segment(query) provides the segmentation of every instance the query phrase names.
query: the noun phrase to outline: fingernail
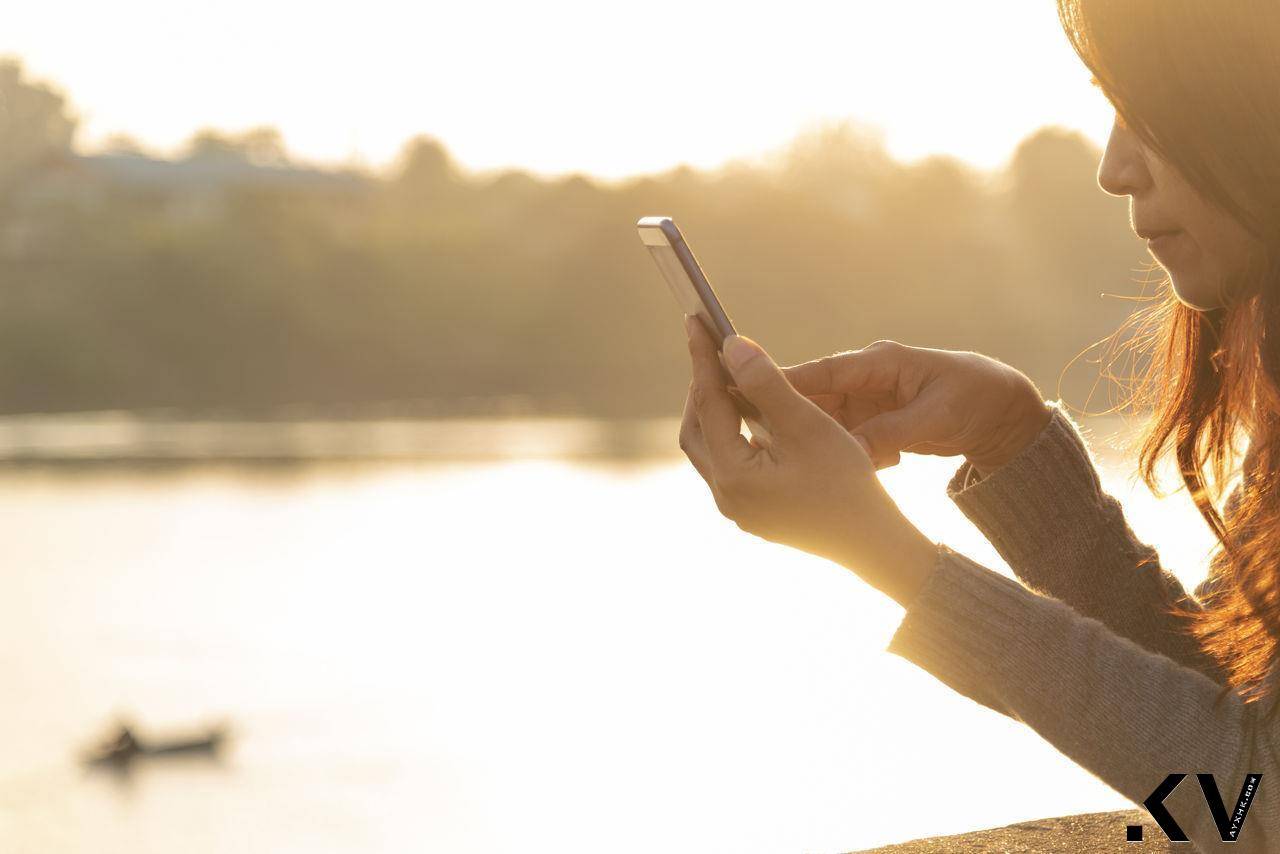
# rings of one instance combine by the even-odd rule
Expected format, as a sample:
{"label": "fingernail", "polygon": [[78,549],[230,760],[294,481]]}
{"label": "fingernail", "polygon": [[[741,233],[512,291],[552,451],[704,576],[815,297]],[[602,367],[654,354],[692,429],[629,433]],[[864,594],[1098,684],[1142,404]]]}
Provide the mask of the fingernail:
{"label": "fingernail", "polygon": [[871,450],[867,441],[861,435],[855,435],[853,438],[862,448],[869,458],[871,457]]}
{"label": "fingernail", "polygon": [[726,337],[723,347],[723,351],[727,364],[731,370],[740,369],[753,359],[763,353],[759,345],[747,338],[737,335]]}
{"label": "fingernail", "polygon": [[684,314],[684,324],[687,336],[691,339],[694,333],[692,324],[695,320],[694,315]]}

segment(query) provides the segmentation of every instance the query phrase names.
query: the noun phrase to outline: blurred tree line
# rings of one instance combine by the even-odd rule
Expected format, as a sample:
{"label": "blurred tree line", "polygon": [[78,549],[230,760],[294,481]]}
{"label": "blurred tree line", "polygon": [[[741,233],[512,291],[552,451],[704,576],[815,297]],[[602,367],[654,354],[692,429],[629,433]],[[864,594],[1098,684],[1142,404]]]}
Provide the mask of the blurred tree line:
{"label": "blurred tree line", "polygon": [[[809,133],[766,161],[701,172],[686,168],[609,185],[578,176],[549,180],[519,172],[467,175],[432,138],[412,139],[394,168],[381,172],[312,169],[292,162],[278,133],[267,128],[237,135],[201,130],[178,158],[151,157],[129,139],[113,139],[102,153],[80,156],[74,146],[76,121],[62,94],[28,79],[11,59],[0,70],[0,412],[135,408],[210,414],[294,411],[473,412],[499,408],[608,415],[676,414],[687,389],[687,357],[678,309],[637,237],[633,224],[642,215],[670,214],[680,223],[740,330],[790,363],[888,338],[922,346],[979,350],[1029,372],[1046,394],[1083,406],[1098,377],[1097,365],[1082,360],[1063,376],[1068,361],[1117,328],[1135,303],[1100,294],[1135,295],[1150,259],[1128,229],[1125,201],[1105,196],[1094,183],[1100,153],[1080,135],[1050,128],[1026,138],[1002,171],[981,174],[948,157],[896,163],[874,135],[845,123]],[[1093,395],[1092,409],[1105,408],[1107,395]]]}

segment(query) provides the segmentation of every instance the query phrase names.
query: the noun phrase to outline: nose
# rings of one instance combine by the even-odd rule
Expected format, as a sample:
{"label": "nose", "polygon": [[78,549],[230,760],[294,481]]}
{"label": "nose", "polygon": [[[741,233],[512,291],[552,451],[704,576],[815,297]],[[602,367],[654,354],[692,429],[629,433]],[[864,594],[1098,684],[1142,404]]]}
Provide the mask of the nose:
{"label": "nose", "polygon": [[1098,172],[1098,184],[1107,193],[1116,196],[1132,196],[1151,186],[1152,178],[1147,166],[1144,149],[1140,139],[1124,123],[1117,115]]}

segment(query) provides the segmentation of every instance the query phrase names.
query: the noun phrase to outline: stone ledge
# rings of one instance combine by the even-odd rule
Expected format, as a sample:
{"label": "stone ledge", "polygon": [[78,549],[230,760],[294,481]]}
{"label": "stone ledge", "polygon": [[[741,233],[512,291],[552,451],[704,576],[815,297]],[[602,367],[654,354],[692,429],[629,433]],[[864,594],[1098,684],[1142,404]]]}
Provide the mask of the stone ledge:
{"label": "stone ledge", "polygon": [[[1084,814],[1027,821],[997,828],[956,835],[926,838],[852,853],[857,854],[969,854],[973,852],[1008,854],[1141,854],[1186,851],[1187,845],[1176,846],[1169,842],[1145,810],[1135,809],[1124,811]],[[1127,842],[1125,827],[1130,824],[1141,824],[1144,828],[1144,842]]]}

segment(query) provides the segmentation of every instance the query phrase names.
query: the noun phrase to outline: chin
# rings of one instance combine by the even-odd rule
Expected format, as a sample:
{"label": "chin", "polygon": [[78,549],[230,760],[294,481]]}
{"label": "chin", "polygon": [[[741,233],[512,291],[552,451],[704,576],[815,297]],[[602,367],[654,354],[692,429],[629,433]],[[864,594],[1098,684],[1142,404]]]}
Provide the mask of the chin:
{"label": "chin", "polygon": [[1179,302],[1191,309],[1202,312],[1210,311],[1222,307],[1222,303],[1216,294],[1203,292],[1208,289],[1180,288],[1175,279],[1172,289]]}

